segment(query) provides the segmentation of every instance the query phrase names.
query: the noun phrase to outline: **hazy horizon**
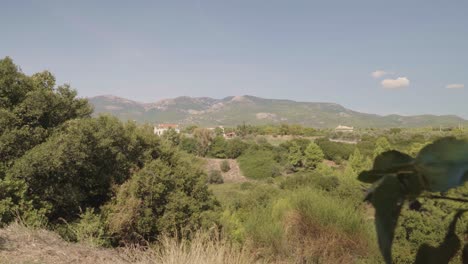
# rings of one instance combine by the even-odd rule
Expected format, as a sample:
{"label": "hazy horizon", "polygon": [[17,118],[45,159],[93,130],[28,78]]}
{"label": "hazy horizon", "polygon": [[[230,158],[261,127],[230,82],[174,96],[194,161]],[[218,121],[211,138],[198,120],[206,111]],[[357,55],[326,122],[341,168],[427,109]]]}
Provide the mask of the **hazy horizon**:
{"label": "hazy horizon", "polygon": [[234,95],[249,95],[273,99],[287,99],[297,101],[337,103],[355,111],[385,115],[450,114],[468,118],[468,108],[465,101],[468,96],[468,26],[468,2],[393,1],[389,4],[370,1],[233,1],[141,1],[137,3],[121,1],[104,2],[84,1],[69,3],[58,1],[16,1],[3,4],[0,25],[3,35],[0,45],[0,57],[9,56],[28,74],[48,69],[55,74],[58,83],[70,83],[83,98],[109,94],[141,102],[149,102],[180,96],[221,98]]}

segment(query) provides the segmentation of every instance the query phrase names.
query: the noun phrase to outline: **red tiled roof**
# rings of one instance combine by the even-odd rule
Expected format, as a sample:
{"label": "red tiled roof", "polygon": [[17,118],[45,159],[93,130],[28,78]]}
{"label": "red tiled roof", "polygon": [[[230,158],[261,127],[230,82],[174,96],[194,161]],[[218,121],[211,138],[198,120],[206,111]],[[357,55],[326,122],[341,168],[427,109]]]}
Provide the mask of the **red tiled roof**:
{"label": "red tiled roof", "polygon": [[176,124],[160,124],[159,123],[158,128],[174,128],[172,129],[178,128],[178,125]]}

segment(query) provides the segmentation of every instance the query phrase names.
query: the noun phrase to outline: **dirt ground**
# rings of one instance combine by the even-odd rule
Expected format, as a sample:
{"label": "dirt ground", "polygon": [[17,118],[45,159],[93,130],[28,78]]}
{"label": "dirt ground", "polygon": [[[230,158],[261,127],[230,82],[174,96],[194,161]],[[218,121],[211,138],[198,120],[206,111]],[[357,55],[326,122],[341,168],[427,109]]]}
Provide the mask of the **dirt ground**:
{"label": "dirt ground", "polygon": [[112,264],[129,263],[120,257],[117,251],[109,249],[98,249],[83,245],[70,243],[63,240],[56,234],[52,232],[44,230],[31,230],[17,224],[14,224],[8,227],[0,229],[0,264],[20,264],[45,263],[49,264],[76,263],[92,264],[101,263],[114,263]]}
{"label": "dirt ground", "polygon": [[146,250],[134,247],[127,247],[115,249],[96,248],[85,244],[67,242],[51,231],[31,229],[19,224],[13,224],[0,230],[0,264],[116,264],[233,264],[253,264],[257,263],[251,254],[236,247],[232,247],[223,240],[212,239],[209,234],[199,233],[190,241],[181,241],[176,238],[162,237],[160,246]]}
{"label": "dirt ground", "polygon": [[[228,183],[237,182],[243,182],[247,181],[247,179],[242,173],[236,160],[234,159],[227,159],[229,163],[231,169],[227,172],[221,172],[224,182]],[[222,171],[220,169],[221,162],[225,159],[210,159],[206,158],[205,169],[207,173],[208,173],[213,170],[218,170]]]}

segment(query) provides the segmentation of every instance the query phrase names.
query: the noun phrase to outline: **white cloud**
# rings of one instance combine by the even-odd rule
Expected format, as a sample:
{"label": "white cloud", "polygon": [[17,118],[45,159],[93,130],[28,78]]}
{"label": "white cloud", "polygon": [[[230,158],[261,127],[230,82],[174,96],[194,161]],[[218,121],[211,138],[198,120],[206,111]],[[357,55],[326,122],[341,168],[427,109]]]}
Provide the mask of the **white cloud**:
{"label": "white cloud", "polygon": [[447,87],[445,88],[450,89],[460,89],[464,88],[464,84],[449,84],[445,86]]}
{"label": "white cloud", "polygon": [[380,78],[386,75],[392,74],[393,73],[381,70],[377,70],[373,72],[372,71],[371,76],[375,78]]}
{"label": "white cloud", "polygon": [[381,83],[384,88],[391,89],[397,89],[401,88],[408,87],[410,83],[409,79],[406,77],[399,77],[396,79],[384,79]]}

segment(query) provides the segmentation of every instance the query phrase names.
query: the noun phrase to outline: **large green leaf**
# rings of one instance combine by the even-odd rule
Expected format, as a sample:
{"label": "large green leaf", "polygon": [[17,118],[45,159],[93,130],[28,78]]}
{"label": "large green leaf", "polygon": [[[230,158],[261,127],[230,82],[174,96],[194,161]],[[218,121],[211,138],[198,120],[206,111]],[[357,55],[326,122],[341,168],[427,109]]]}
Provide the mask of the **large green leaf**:
{"label": "large green leaf", "polygon": [[415,162],[415,166],[426,182],[427,190],[437,192],[444,192],[451,188],[461,185],[468,180],[468,141],[460,140],[453,138],[445,138],[436,141],[422,149],[416,158]]}
{"label": "large green leaf", "polygon": [[397,173],[402,170],[410,168],[411,170],[412,166],[413,158],[407,155],[397,151],[391,150],[393,151],[388,151],[381,154],[376,157],[373,166],[372,170],[363,172],[357,177],[360,181],[368,183],[373,183],[377,181],[386,175],[391,174]]}
{"label": "large green leaf", "polygon": [[379,248],[387,264],[392,263],[392,256],[391,251],[395,230],[402,206],[405,197],[403,187],[397,177],[391,176],[384,176],[376,185],[370,196],[370,201],[375,208],[375,222],[378,238]]}

